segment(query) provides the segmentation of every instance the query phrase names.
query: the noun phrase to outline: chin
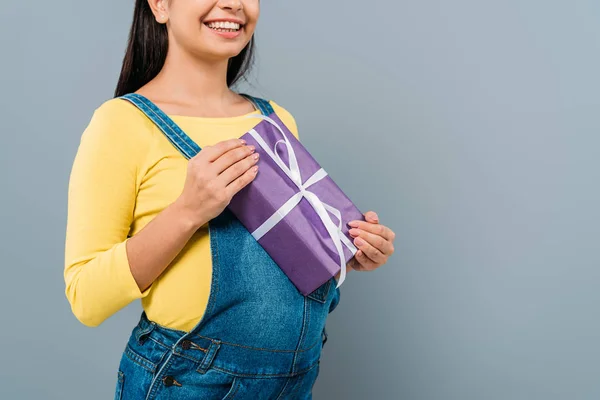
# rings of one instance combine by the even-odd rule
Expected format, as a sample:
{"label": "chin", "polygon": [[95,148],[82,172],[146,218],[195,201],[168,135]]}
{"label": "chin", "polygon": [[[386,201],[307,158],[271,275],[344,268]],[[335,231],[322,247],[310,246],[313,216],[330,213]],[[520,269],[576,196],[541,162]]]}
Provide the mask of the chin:
{"label": "chin", "polygon": [[209,48],[204,47],[204,48],[198,50],[197,54],[204,58],[208,58],[214,60],[227,60],[236,56],[240,54],[244,47],[236,46],[212,46]]}

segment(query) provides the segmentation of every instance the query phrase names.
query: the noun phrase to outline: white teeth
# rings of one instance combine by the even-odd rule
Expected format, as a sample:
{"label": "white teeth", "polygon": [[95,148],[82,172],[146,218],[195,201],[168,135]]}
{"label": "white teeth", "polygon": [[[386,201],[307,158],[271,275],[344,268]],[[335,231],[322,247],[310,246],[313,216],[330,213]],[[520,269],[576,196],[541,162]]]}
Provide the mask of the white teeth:
{"label": "white teeth", "polygon": [[228,29],[239,30],[241,25],[233,22],[225,21],[219,21],[217,22],[211,22],[206,25],[210,27],[210,28],[217,29]]}

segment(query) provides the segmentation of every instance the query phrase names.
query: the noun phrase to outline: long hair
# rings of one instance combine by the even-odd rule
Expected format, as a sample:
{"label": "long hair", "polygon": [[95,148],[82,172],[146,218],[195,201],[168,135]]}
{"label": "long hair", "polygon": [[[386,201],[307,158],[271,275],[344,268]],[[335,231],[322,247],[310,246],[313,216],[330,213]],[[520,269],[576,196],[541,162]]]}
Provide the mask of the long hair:
{"label": "long hair", "polygon": [[[147,0],[136,0],[132,25],[130,30],[128,42],[118,83],[115,90],[114,96],[119,97],[125,94],[134,92],[156,77],[164,65],[168,48],[168,35],[166,25],[157,23]],[[247,46],[236,56],[229,59],[227,71],[227,83],[230,88],[249,71],[253,63],[255,43],[253,36]]]}

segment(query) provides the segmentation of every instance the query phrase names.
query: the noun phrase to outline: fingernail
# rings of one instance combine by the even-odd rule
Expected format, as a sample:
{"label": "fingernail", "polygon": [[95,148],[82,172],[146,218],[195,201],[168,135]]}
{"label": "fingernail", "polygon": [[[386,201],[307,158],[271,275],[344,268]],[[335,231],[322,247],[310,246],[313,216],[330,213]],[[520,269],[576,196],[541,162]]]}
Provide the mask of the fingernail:
{"label": "fingernail", "polygon": [[362,238],[358,237],[357,237],[354,242],[356,246],[362,246],[366,243],[365,242]]}
{"label": "fingernail", "polygon": [[379,219],[377,214],[376,213],[372,213],[372,215],[373,219],[377,222],[379,222]]}
{"label": "fingernail", "polygon": [[254,145],[251,145],[249,146],[248,147],[251,152],[253,152],[255,151],[255,147]]}
{"label": "fingernail", "polygon": [[349,232],[351,236],[359,236],[360,232],[358,229],[350,229],[350,231]]}
{"label": "fingernail", "polygon": [[240,139],[240,143],[243,145],[247,143],[244,139]]}
{"label": "fingernail", "polygon": [[352,222],[348,223],[348,227],[349,226],[353,228],[357,228],[359,225],[357,221],[350,221]]}

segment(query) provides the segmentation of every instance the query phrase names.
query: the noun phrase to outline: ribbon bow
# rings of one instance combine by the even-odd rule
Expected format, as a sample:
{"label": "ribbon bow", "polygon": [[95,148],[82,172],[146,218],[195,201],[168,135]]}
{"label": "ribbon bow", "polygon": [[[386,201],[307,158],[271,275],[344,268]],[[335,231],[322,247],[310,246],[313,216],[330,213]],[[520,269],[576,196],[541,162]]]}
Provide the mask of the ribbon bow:
{"label": "ribbon bow", "polygon": [[[303,183],[296,156],[289,140],[277,122],[267,116],[261,115],[251,115],[246,118],[260,118],[275,126],[284,138],[277,141],[272,150],[255,129],[248,131],[251,135],[263,149],[298,187],[299,192],[293,196],[285,203],[269,218],[251,234],[257,241],[278,223],[295,207],[299,204],[302,198],[306,198],[319,216],[334,244],[340,258],[340,264],[341,272],[339,281],[336,288],[340,287],[344,280],[346,275],[345,260],[342,243],[354,254],[358,251],[354,244],[342,233],[342,226],[341,211],[321,201],[317,195],[307,189],[328,175],[322,167]],[[280,143],[284,143],[287,149],[289,158],[289,165],[288,167],[277,153],[277,147]],[[329,213],[333,214],[339,221],[336,226]]]}

